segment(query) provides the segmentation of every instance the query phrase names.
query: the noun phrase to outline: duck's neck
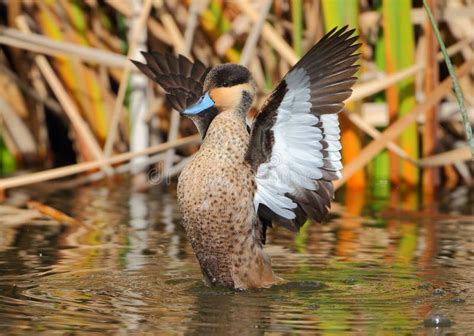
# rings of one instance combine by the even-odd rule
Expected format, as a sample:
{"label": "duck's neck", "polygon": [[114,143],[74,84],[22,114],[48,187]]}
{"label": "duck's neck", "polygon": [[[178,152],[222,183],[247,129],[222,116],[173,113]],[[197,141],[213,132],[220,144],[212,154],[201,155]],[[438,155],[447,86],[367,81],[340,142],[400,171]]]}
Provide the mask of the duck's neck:
{"label": "duck's neck", "polygon": [[211,107],[205,111],[196,115],[190,116],[190,119],[193,121],[197,128],[203,140],[206,136],[207,132],[211,122],[217,116],[218,112],[218,111],[215,107]]}
{"label": "duck's neck", "polygon": [[253,99],[254,99],[253,95],[251,94],[247,91],[242,91],[241,99],[240,103],[236,109],[235,110],[243,119],[245,123],[246,116],[251,107],[253,103]]}
{"label": "duck's neck", "polygon": [[209,126],[206,136],[201,147],[202,150],[211,150],[222,160],[230,160],[235,163],[239,162],[243,162],[246,150],[247,150],[249,139],[245,118],[247,110],[241,109],[221,111],[214,119]]}
{"label": "duck's neck", "polygon": [[[225,100],[227,104],[213,106],[198,114],[189,116],[196,126],[203,140],[206,138],[209,127],[216,117],[216,116],[221,114],[229,116],[237,121],[241,120],[245,122],[247,113],[251,107],[253,102],[253,95],[249,92],[244,90],[231,99],[229,98]],[[230,94],[231,98],[232,94]]]}

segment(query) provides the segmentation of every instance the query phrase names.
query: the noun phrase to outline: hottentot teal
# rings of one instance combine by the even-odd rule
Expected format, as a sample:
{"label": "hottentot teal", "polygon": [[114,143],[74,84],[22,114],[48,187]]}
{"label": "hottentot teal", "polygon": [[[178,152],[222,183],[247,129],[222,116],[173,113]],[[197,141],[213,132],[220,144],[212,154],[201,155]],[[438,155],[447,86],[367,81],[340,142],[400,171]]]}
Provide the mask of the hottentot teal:
{"label": "hottentot teal", "polygon": [[206,285],[222,285],[241,289],[273,286],[284,281],[273,273],[270,260],[264,249],[267,228],[278,224],[295,232],[309,219],[320,223],[327,213],[334,193],[332,181],[338,179],[342,168],[340,150],[340,132],[337,113],[343,109],[343,103],[351,94],[358,66],[354,64],[359,59],[357,36],[352,36],[355,30],[333,29],[308,51],[298,63],[292,67],[266,100],[251,122],[246,116],[254,101],[256,89],[250,72],[243,65],[225,64],[209,68],[198,61],[193,63],[183,56],[150,52],[143,52],[146,64],[133,61],[140,70],[163,87],[169,104],[183,115],[192,119],[202,137],[202,145],[179,176],[178,187],[178,199],[185,230],[198,259]]}

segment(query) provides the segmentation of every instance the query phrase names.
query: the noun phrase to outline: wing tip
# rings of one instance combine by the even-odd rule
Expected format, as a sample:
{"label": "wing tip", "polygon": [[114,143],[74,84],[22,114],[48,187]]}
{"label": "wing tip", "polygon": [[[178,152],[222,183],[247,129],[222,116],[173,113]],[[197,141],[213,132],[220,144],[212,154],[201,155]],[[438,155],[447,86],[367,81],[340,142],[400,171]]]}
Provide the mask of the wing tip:
{"label": "wing tip", "polygon": [[352,28],[348,30],[349,26],[350,25],[346,25],[339,29],[337,25],[333,28],[327,33],[321,39],[316,45],[320,43],[320,42],[324,40],[328,42],[325,43],[331,43],[337,40],[341,40],[344,44],[349,44],[349,46],[353,46],[354,42],[358,41],[360,37],[358,34],[353,34],[356,33],[356,28]]}

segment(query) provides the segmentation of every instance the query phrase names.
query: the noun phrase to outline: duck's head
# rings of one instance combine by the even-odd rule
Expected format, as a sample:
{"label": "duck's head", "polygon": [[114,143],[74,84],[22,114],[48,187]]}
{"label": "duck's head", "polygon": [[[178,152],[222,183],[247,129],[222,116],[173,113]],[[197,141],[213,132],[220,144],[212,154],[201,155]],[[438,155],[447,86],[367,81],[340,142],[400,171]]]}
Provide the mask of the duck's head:
{"label": "duck's head", "polygon": [[223,112],[233,112],[240,113],[244,119],[251,106],[256,92],[255,85],[250,72],[248,69],[240,65],[227,63],[217,66],[210,70],[205,79],[203,90],[203,94],[200,98],[197,103],[188,107],[182,111],[182,115],[191,118],[196,125],[201,135],[204,136],[210,124],[216,115]]}

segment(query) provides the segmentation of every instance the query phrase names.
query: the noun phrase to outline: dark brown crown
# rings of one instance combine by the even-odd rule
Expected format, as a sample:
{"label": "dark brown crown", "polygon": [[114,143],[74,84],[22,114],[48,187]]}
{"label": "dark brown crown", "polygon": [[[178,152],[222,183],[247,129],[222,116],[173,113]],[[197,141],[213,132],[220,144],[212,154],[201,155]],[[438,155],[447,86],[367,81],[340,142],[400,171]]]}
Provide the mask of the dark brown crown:
{"label": "dark brown crown", "polygon": [[207,90],[218,87],[229,87],[241,84],[248,83],[252,78],[251,74],[249,70],[243,66],[235,64],[229,63],[225,63],[227,64],[218,65],[213,68],[207,75],[204,84],[204,90],[208,91]]}

